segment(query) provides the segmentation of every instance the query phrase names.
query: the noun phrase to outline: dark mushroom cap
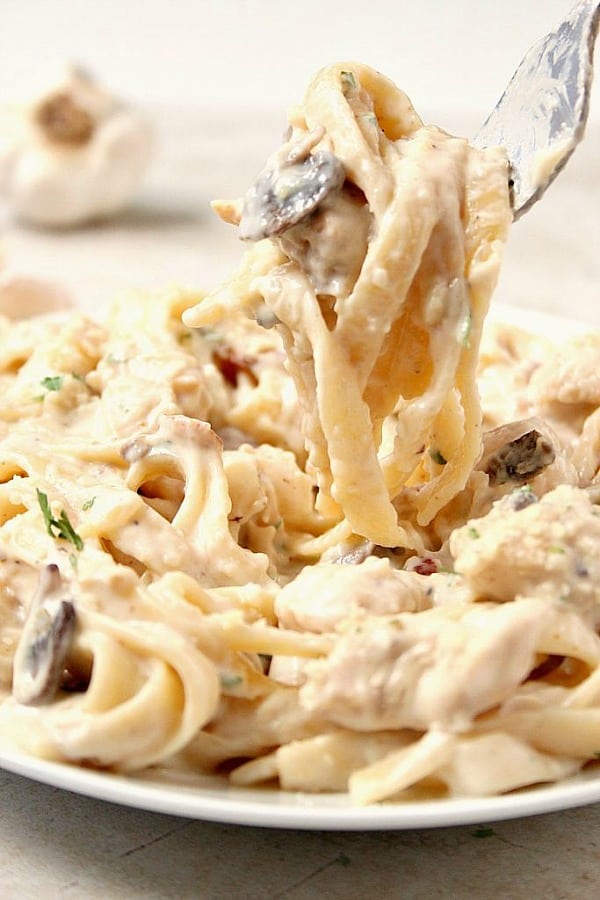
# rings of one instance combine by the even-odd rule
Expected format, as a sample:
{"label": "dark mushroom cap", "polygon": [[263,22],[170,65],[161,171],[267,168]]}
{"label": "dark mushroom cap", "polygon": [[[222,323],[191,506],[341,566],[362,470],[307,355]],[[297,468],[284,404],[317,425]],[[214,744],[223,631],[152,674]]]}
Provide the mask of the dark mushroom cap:
{"label": "dark mushroom cap", "polygon": [[32,599],[14,659],[12,694],[17,702],[28,705],[36,705],[51,702],[56,694],[72,645],[76,624],[76,615],[73,602],[68,596],[57,565],[51,564],[42,569],[37,592]]}
{"label": "dark mushroom cap", "polygon": [[332,153],[327,151],[317,151],[297,160],[292,153],[281,161],[275,162],[262,172],[245,196],[238,234],[244,240],[258,241],[264,238],[279,235],[312,214],[329,194],[342,188],[345,178],[344,164]]}

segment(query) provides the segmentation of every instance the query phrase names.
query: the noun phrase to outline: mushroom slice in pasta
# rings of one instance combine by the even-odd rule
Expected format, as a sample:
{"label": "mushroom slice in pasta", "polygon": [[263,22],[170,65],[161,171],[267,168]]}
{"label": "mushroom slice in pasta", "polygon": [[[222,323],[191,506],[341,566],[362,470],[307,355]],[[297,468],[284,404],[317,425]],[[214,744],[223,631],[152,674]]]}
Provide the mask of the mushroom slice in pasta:
{"label": "mushroom slice in pasta", "polygon": [[316,129],[303,138],[288,142],[270,158],[267,164],[245,196],[239,226],[240,239],[255,241],[282,233],[314,212],[328,194],[340,190],[346,177],[343,163],[332,153],[322,149],[312,153],[312,147],[323,137],[323,129]]}
{"label": "mushroom slice in pasta", "polygon": [[59,685],[72,644],[76,623],[75,607],[67,592],[57,566],[52,564],[45,567],[41,572],[38,589],[32,600],[22,634],[14,658],[12,693],[17,702],[28,705],[44,704],[53,700]]}
{"label": "mushroom slice in pasta", "polygon": [[490,479],[490,483],[500,485],[509,482],[517,484],[523,484],[538,474],[555,460],[555,451],[549,440],[536,429],[532,428],[521,435],[510,440],[489,456],[487,460],[485,470]]}

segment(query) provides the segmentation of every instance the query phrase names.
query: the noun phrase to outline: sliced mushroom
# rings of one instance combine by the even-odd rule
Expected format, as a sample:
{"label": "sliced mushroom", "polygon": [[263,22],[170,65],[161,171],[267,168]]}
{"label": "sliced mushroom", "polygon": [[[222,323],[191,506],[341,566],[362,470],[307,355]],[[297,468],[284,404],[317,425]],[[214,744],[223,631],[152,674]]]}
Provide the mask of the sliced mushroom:
{"label": "sliced mushroom", "polygon": [[254,241],[280,234],[307,217],[316,210],[325,198],[333,192],[340,190],[345,180],[345,170],[343,164],[333,153],[323,150],[310,152],[315,143],[321,139],[323,132],[321,128],[301,139],[285,145],[271,158],[245,196],[239,228],[240,239]]}
{"label": "sliced mushroom", "polygon": [[533,429],[522,436],[508,443],[489,460],[486,471],[492,484],[503,484],[510,481],[518,483],[526,482],[540,472],[554,461],[555,453],[551,443],[537,431]]}
{"label": "sliced mushroom", "polygon": [[27,705],[41,705],[52,701],[60,685],[61,680],[72,645],[76,624],[76,615],[73,602],[68,596],[57,565],[49,564],[42,570],[37,591],[32,600],[14,659],[12,694],[17,702]]}
{"label": "sliced mushroom", "polygon": [[511,423],[488,432],[484,440],[484,452],[478,467],[488,475],[491,486],[498,486],[512,482],[516,485],[524,484],[554,462],[556,453],[550,439],[537,428],[538,420],[529,419]]}

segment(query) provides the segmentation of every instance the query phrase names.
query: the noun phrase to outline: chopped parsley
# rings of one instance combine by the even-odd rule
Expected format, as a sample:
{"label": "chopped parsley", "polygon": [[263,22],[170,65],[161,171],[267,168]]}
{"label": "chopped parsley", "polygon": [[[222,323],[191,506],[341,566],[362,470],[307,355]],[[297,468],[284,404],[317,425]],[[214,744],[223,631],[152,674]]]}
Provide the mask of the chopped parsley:
{"label": "chopped parsley", "polygon": [[349,71],[341,71],[340,76],[343,91],[350,90],[354,90],[358,87],[357,83],[356,78],[353,72]]}
{"label": "chopped parsley", "polygon": [[432,460],[439,465],[443,466],[447,464],[447,460],[438,448],[433,448],[433,447],[429,449],[429,454]]}
{"label": "chopped parsley", "polygon": [[46,526],[47,532],[51,537],[63,539],[73,544],[78,551],[83,550],[83,542],[81,538],[74,529],[64,509],[61,512],[58,519],[53,516],[47,495],[38,489],[36,490],[38,501]]}
{"label": "chopped parsley", "polygon": [[87,500],[82,504],[82,510],[85,511],[91,509],[95,502],[96,498],[95,495]]}
{"label": "chopped parsley", "polygon": [[208,341],[218,343],[222,341],[223,337],[220,331],[210,326],[203,326],[197,329],[197,330],[201,337]]}
{"label": "chopped parsley", "polygon": [[468,532],[469,536],[473,539],[478,539],[480,538],[480,534],[478,530],[474,527],[469,527]]}
{"label": "chopped parsley", "polygon": [[461,341],[463,348],[470,349],[470,340],[472,328],[473,320],[472,315],[473,314],[469,313],[466,318],[462,326]]}
{"label": "chopped parsley", "polygon": [[372,113],[361,114],[360,118],[366,121],[373,126],[378,126],[378,121],[376,116]]}
{"label": "chopped parsley", "polygon": [[40,384],[49,392],[55,392],[60,390],[62,386],[64,379],[64,375],[59,375],[55,376],[47,376],[41,380]]}
{"label": "chopped parsley", "polygon": [[486,838],[490,837],[495,836],[495,832],[493,828],[487,827],[478,827],[475,831],[471,832],[471,836],[478,838]]}
{"label": "chopped parsley", "polygon": [[241,684],[243,680],[241,676],[232,674],[222,673],[219,678],[220,686],[224,689],[231,689],[237,687]]}

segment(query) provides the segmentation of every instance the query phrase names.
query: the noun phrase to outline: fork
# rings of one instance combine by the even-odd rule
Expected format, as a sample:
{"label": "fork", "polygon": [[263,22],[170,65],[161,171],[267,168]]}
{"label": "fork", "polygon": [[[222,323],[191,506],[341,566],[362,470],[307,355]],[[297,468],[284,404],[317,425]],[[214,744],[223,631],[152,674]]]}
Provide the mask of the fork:
{"label": "fork", "polygon": [[524,57],[499,101],[472,142],[479,147],[503,146],[507,153],[511,170],[511,198],[514,215],[516,220],[539,199],[566,163],[583,136],[589,109],[589,101],[593,72],[593,51],[600,20],[600,0],[580,0],[558,27],[533,46]]}

